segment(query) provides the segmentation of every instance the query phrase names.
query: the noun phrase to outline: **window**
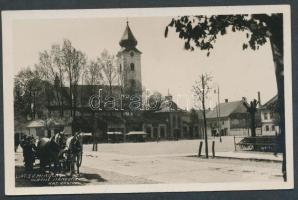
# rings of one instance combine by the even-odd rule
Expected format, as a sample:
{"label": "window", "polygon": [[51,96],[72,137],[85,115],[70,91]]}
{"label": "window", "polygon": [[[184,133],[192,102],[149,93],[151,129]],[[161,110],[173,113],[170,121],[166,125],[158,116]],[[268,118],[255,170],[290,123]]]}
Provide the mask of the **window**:
{"label": "window", "polygon": [[130,56],[133,57],[134,56],[134,52],[130,52]]}
{"label": "window", "polygon": [[134,63],[131,63],[130,65],[131,71],[134,71],[135,69]]}
{"label": "window", "polygon": [[267,131],[269,131],[269,126],[267,124],[265,127],[266,132]]}
{"label": "window", "polygon": [[120,73],[122,72],[122,67],[121,63],[119,67]]}
{"label": "window", "polygon": [[270,119],[273,119],[274,115],[273,112],[270,112]]}
{"label": "window", "polygon": [[275,125],[272,125],[272,131],[275,131]]}
{"label": "window", "polygon": [[268,113],[264,113],[264,119],[267,120],[268,118]]}
{"label": "window", "polygon": [[152,134],[151,133],[151,129],[152,131],[151,127],[146,127],[146,133]]}

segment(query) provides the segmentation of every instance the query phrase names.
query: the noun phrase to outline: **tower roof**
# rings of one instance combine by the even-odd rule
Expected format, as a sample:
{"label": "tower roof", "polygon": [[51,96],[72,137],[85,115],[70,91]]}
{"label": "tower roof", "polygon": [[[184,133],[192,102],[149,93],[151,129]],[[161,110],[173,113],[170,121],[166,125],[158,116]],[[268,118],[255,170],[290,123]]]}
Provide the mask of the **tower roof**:
{"label": "tower roof", "polygon": [[128,48],[133,48],[137,45],[137,41],[134,36],[129,26],[128,21],[126,27],[126,28],[119,43],[121,47]]}

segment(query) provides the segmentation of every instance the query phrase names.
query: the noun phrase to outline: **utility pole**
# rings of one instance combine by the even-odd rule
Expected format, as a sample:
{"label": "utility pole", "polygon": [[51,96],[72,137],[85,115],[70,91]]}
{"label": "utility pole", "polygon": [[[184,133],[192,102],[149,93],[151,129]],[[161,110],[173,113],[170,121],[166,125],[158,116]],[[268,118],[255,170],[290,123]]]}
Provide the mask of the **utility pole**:
{"label": "utility pole", "polygon": [[218,93],[217,91],[218,97],[218,110],[219,124],[219,130],[220,142],[222,142],[221,133],[221,128],[220,113],[220,102],[219,89],[219,85],[218,88]]}
{"label": "utility pole", "polygon": [[219,114],[218,110],[218,106],[219,106],[217,102],[216,103],[216,108],[215,106],[216,110],[217,122],[217,130],[219,135],[219,122],[220,124],[219,120],[219,116],[218,112]]}

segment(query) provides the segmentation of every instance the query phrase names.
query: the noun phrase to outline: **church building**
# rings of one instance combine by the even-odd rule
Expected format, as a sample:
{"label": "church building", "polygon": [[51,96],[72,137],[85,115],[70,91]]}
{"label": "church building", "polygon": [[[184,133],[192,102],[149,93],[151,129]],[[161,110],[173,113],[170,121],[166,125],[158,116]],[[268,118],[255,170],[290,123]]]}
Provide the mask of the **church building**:
{"label": "church building", "polygon": [[[76,113],[73,122],[74,126],[78,127],[83,132],[94,133],[99,141],[107,141],[111,138],[116,136],[111,134],[117,133],[118,140],[124,139],[126,134],[132,132],[142,132],[143,136],[148,140],[165,139],[172,139],[200,137],[202,131],[198,123],[199,119],[194,123],[190,121],[190,113],[185,110],[180,109],[172,99],[171,95],[166,96],[158,109],[151,111],[144,109],[142,98],[142,70],[141,59],[142,53],[137,47],[138,42],[133,34],[128,22],[119,43],[120,49],[117,54],[117,64],[119,80],[119,85],[112,85],[112,94],[116,97],[121,97],[114,100],[117,106],[124,104],[123,109],[108,110],[103,107],[101,110],[92,110],[90,107],[90,97],[101,89],[101,100],[110,95],[108,85],[77,85],[78,96],[76,100]],[[51,118],[59,118],[59,111],[56,106],[48,106],[48,116]],[[68,93],[69,89],[65,86],[64,102],[67,104],[69,97]],[[69,105],[65,105],[65,119],[71,118],[68,111]],[[140,101],[139,103],[131,104],[131,99]],[[101,102],[99,106],[105,103]],[[122,100],[122,96],[126,97]],[[134,104],[134,107],[129,106]]]}

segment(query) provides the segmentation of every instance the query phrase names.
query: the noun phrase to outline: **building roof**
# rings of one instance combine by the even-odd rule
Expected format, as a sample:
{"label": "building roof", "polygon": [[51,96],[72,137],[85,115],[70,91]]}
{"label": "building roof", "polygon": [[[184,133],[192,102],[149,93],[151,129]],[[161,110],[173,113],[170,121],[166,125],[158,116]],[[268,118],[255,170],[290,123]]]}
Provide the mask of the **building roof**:
{"label": "building roof", "polygon": [[27,128],[35,128],[44,127],[45,126],[45,122],[42,120],[33,120],[35,121],[31,121],[27,126]]}
{"label": "building roof", "polygon": [[276,94],[275,96],[271,98],[271,99],[261,106],[260,107],[261,110],[269,109],[270,110],[274,110],[276,107],[277,102],[278,98],[278,97]]}
{"label": "building roof", "polygon": [[[234,102],[229,102],[221,103],[219,104],[220,112],[220,117],[227,117],[231,115],[233,113],[243,113],[247,112],[246,109],[243,104],[243,101],[232,101]],[[218,107],[216,106],[213,110],[209,111],[206,115],[206,118],[217,118],[217,111]]]}
{"label": "building roof", "polygon": [[119,43],[121,47],[130,48],[132,48],[136,46],[137,45],[137,41],[134,36],[129,26],[128,21],[124,32]]}
{"label": "building roof", "polygon": [[40,119],[32,121],[27,124],[26,128],[32,128],[45,127],[45,126],[49,128],[61,126],[65,125],[67,123],[65,119],[59,119],[49,118],[46,120],[42,120]]}
{"label": "building roof", "polygon": [[[100,95],[103,98],[109,95],[109,86],[107,85],[79,85],[77,86],[78,92],[78,97],[77,102],[79,106],[89,106],[89,102],[90,98],[91,97],[95,95]],[[116,98],[118,98],[121,92],[121,86],[116,85],[112,85],[112,95]],[[101,93],[99,94],[99,92],[101,89]]]}
{"label": "building roof", "polygon": [[180,110],[175,102],[171,100],[166,100],[162,102],[160,106],[160,108],[157,112],[156,110],[156,113],[166,112],[169,112],[180,111]]}
{"label": "building roof", "polygon": [[130,132],[125,135],[146,135],[148,134],[143,131],[130,131]]}
{"label": "building roof", "polygon": [[112,131],[106,133],[109,135],[123,135],[123,133],[118,131],[116,131],[110,132]]}

